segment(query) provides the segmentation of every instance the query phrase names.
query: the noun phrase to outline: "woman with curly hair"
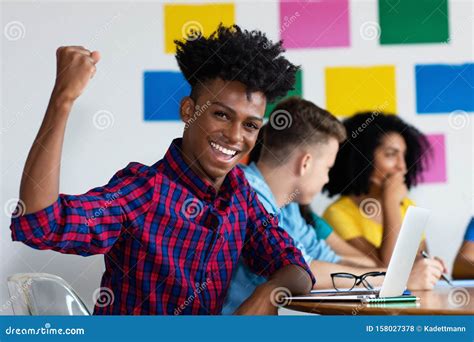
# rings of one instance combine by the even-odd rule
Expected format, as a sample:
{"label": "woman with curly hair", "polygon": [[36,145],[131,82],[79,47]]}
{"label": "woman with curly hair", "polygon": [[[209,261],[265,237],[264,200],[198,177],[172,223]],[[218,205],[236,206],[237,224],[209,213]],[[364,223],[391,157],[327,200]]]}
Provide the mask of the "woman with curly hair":
{"label": "woman with curly hair", "polygon": [[[343,121],[348,136],[338,152],[335,164],[329,175],[330,181],[324,188],[330,196],[341,195],[339,199],[326,209],[323,216],[339,235],[355,247],[387,266],[389,262],[400,230],[403,218],[409,206],[415,204],[408,198],[408,190],[420,180],[422,171],[426,168],[430,155],[430,146],[425,136],[418,130],[395,115],[373,112],[366,112],[355,115]],[[420,248],[426,249],[426,243],[423,239]]]}

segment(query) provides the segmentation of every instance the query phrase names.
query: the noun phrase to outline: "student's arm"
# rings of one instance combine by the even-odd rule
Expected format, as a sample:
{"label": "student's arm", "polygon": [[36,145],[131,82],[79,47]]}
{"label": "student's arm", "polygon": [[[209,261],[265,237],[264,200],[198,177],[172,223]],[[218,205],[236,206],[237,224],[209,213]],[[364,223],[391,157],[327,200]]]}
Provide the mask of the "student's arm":
{"label": "student's arm", "polygon": [[[422,240],[420,243],[420,245],[417,252],[416,259],[420,259],[423,258],[422,253],[424,251],[429,254],[430,254],[428,248],[426,241],[427,240]],[[443,263],[445,262],[440,259]]]}
{"label": "student's arm", "polygon": [[98,52],[93,53],[81,47],[62,47],[57,50],[57,73],[55,85],[40,129],[34,141],[25,164],[20,187],[20,199],[22,203],[22,213],[31,213],[47,207],[57,200],[59,192],[60,171],[61,155],[66,123],[74,101],[79,97],[95,72],[95,65],[100,59]]}
{"label": "student's arm", "polygon": [[236,313],[249,315],[258,314],[277,314],[277,307],[275,301],[283,292],[295,295],[308,293],[314,284],[315,280],[299,249],[295,245],[293,240],[282,228],[278,227],[278,219],[268,213],[258,199],[255,191],[249,188],[248,222],[246,235],[241,256],[245,264],[255,273],[269,278],[268,282],[258,286],[251,296],[240,306]]}
{"label": "student's arm", "polygon": [[[283,208],[280,214],[284,228],[294,240],[297,244],[297,246],[302,252],[308,264],[314,259],[330,262],[340,262],[340,256],[328,245],[326,240],[317,235],[315,227],[307,222],[302,216],[297,204],[290,204]],[[316,224],[320,223],[318,220]]]}
{"label": "student's arm", "polygon": [[362,237],[357,237],[347,241],[350,245],[362,252],[365,255],[370,256],[374,256],[374,258],[378,258],[378,249],[371,243],[366,239]]}
{"label": "student's arm", "polygon": [[474,279],[474,241],[464,241],[457,255],[454,263],[452,276],[456,279]]}
{"label": "student's arm", "polygon": [[311,286],[311,279],[308,273],[300,267],[295,265],[289,265],[280,269],[273,274],[267,282],[257,287],[253,294],[242,303],[235,313],[237,315],[276,315],[278,312],[278,307],[274,304],[278,304],[279,301],[283,300],[283,296],[291,294],[300,294],[309,293]]}
{"label": "student's arm", "polygon": [[130,163],[127,167],[117,172],[106,185],[92,189],[82,195],[75,195],[59,194],[57,198],[52,204],[45,208],[32,213],[12,217],[11,227],[13,241],[20,241],[36,249],[50,249],[63,253],[84,255],[103,254],[109,251],[118,239],[124,226],[131,230],[138,228],[128,225],[132,220],[146,213],[152,201],[155,179],[154,172],[146,166],[139,163]]}
{"label": "student's arm", "polygon": [[406,186],[403,172],[399,172],[390,176],[384,181],[382,198],[381,203],[383,219],[383,232],[381,245],[378,249],[378,256],[381,261],[383,266],[387,267],[390,261],[402,224],[402,218],[400,205],[406,196],[408,191]]}
{"label": "student's arm", "polygon": [[350,209],[338,204],[333,204],[325,210],[323,217],[334,230],[326,240],[328,244],[333,248],[335,252],[343,258],[340,263],[352,266],[383,267],[382,262],[380,261],[377,249],[363,237],[363,228],[360,221],[355,215]]}
{"label": "student's arm", "polygon": [[[126,168],[116,173],[107,185],[93,189],[82,195],[71,195],[59,194],[60,161],[66,122],[73,103],[82,92],[95,71],[95,65],[100,58],[97,52],[92,53],[81,47],[64,47],[57,50],[57,74],[56,81],[43,122],[26,161],[20,188],[20,200],[17,215],[13,215],[10,228],[13,240],[22,242],[36,249],[50,249],[65,253],[85,255],[106,253],[119,237],[122,225],[129,217],[135,217],[145,210],[151,199],[153,177],[147,177],[143,167],[137,163],[132,163]],[[125,204],[134,199],[130,206]]]}
{"label": "student's arm", "polygon": [[[374,245],[364,238],[360,237],[346,241],[353,247],[365,254],[369,256],[373,256],[374,260],[378,255],[378,249]],[[422,241],[420,244],[417,255],[415,260],[417,261],[425,259],[421,256],[421,251],[427,251],[426,242]],[[447,268],[443,260],[438,257],[434,257],[442,266],[443,272],[447,272]],[[349,261],[349,265],[352,265],[352,259],[348,258],[347,261]],[[378,265],[379,266],[383,265],[379,260]]]}
{"label": "student's arm", "polygon": [[[443,271],[443,265],[438,259],[420,259],[415,262],[410,274],[407,284],[408,289],[413,290],[431,290],[440,278]],[[332,289],[333,285],[331,277],[331,273],[344,272],[362,276],[363,273],[376,271],[379,272],[386,272],[387,268],[360,267],[356,267],[338,264],[328,263],[315,260],[311,262],[310,267],[317,280],[317,284],[313,287],[316,289]],[[378,287],[382,285],[384,277],[375,277],[370,279],[370,284],[374,287]],[[352,286],[352,282],[346,280],[346,284],[341,286],[347,288]]]}
{"label": "student's arm", "polygon": [[[375,260],[381,260],[379,259],[378,259],[380,255],[380,249],[379,249],[366,239],[362,237],[358,237],[347,241],[350,245],[362,252],[364,254],[368,256],[372,256]],[[379,264],[385,266],[385,263],[384,263],[380,261]],[[421,244],[419,249],[421,252],[422,248]]]}
{"label": "student's arm", "polygon": [[364,267],[376,267],[381,264],[376,255],[372,255],[366,254],[362,252],[357,248],[353,246],[341,238],[338,234],[333,231],[326,239],[326,242],[334,251],[337,254],[342,257],[341,263],[355,266]]}

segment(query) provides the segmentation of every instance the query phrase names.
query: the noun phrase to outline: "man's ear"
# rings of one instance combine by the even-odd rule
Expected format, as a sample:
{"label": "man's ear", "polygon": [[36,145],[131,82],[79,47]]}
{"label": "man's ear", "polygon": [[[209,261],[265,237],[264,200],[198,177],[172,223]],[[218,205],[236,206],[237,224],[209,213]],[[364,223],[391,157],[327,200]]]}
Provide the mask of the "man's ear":
{"label": "man's ear", "polygon": [[181,100],[180,105],[180,115],[181,119],[184,123],[188,123],[189,120],[191,120],[194,114],[195,103],[193,99],[191,97],[187,96]]}
{"label": "man's ear", "polygon": [[313,158],[310,153],[306,152],[300,156],[299,161],[298,175],[300,176],[304,176],[307,173],[311,166],[312,161],[313,163]]}

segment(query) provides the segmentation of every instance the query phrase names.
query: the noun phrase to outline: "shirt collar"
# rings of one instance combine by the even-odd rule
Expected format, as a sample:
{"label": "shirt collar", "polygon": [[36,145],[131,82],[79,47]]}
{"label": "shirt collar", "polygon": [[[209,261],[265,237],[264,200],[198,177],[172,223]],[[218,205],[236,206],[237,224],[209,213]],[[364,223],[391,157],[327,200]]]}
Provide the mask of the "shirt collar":
{"label": "shirt collar", "polygon": [[[165,164],[171,172],[172,180],[173,180],[182,184],[193,192],[199,198],[210,201],[214,200],[218,195],[217,191],[210,182],[201,178],[198,174],[194,172],[184,159],[182,155],[182,138],[175,138],[172,142],[164,157]],[[227,175],[223,183],[219,192],[220,197],[225,197],[229,198],[232,193],[238,188],[237,170],[235,166]]]}
{"label": "shirt collar", "polygon": [[244,170],[246,176],[252,187],[257,193],[260,199],[267,202],[272,208],[272,212],[276,214],[280,213],[280,208],[278,207],[276,199],[273,193],[261,172],[257,166],[255,162],[251,162]]}

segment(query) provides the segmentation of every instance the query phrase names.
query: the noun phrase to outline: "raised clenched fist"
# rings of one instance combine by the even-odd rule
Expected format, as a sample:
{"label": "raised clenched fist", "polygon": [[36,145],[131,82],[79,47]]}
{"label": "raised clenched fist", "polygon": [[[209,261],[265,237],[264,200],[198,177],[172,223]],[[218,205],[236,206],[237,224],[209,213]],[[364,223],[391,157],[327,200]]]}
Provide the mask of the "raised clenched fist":
{"label": "raised clenched fist", "polygon": [[92,52],[81,46],[66,46],[57,49],[57,69],[56,82],[54,88],[55,95],[67,101],[74,101],[82,94],[89,81],[94,75],[96,71],[96,65],[100,59],[100,55],[98,51]]}

